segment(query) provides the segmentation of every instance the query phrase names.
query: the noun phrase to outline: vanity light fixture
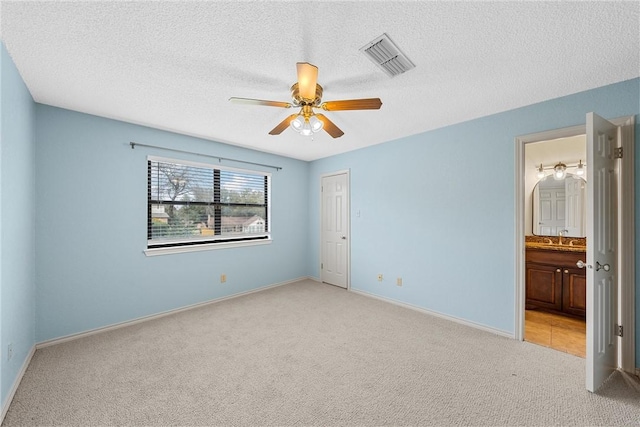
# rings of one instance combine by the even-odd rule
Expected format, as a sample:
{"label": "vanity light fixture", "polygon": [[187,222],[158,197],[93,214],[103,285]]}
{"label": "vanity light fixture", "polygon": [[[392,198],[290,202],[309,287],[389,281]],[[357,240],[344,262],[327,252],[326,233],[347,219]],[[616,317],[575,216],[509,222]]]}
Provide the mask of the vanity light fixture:
{"label": "vanity light fixture", "polygon": [[579,160],[580,162],[571,164],[566,164],[561,161],[553,166],[545,166],[541,163],[540,165],[535,167],[536,175],[539,180],[544,179],[547,174],[550,170],[555,180],[562,180],[566,177],[567,173],[572,172],[577,176],[584,177],[586,170],[586,164]]}
{"label": "vanity light fixture", "polygon": [[566,169],[567,167],[565,163],[560,162],[555,165],[553,169],[554,171],[554,179],[559,180],[561,180],[565,178],[566,174]]}

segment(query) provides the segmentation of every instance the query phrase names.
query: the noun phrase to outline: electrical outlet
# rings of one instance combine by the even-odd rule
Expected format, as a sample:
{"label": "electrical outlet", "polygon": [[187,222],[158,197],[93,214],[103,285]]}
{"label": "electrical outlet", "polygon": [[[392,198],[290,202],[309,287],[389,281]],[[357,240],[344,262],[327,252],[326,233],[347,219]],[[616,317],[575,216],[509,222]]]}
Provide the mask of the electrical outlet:
{"label": "electrical outlet", "polygon": [[382,274],[378,274],[377,279],[379,280],[377,281],[381,281],[383,280],[383,276]]}
{"label": "electrical outlet", "polygon": [[220,277],[220,283],[225,283],[227,279],[226,274],[222,274]]}
{"label": "electrical outlet", "polygon": [[399,277],[397,279],[396,285],[397,283],[397,286],[402,286],[402,279],[403,278]]}
{"label": "electrical outlet", "polygon": [[13,355],[13,347],[12,343],[9,343],[8,345],[7,356],[7,360],[10,361],[12,359]]}

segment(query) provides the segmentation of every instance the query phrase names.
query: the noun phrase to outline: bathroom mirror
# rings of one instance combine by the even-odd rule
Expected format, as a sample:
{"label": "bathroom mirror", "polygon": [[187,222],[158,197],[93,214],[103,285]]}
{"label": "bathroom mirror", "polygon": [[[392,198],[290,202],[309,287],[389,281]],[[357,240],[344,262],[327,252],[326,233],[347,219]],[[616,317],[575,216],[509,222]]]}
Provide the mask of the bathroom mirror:
{"label": "bathroom mirror", "polygon": [[533,234],[540,236],[557,236],[561,233],[568,237],[586,237],[586,182],[583,178],[567,173],[565,179],[557,180],[551,175],[540,180],[533,189]]}

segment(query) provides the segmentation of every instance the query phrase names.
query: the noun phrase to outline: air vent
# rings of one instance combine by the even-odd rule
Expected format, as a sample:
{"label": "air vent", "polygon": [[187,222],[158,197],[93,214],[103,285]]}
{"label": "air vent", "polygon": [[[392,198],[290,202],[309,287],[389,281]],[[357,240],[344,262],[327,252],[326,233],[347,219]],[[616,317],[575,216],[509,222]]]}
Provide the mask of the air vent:
{"label": "air vent", "polygon": [[360,49],[365,55],[391,77],[401,74],[415,67],[415,66],[400,50],[391,40],[387,34],[383,34],[367,44]]}

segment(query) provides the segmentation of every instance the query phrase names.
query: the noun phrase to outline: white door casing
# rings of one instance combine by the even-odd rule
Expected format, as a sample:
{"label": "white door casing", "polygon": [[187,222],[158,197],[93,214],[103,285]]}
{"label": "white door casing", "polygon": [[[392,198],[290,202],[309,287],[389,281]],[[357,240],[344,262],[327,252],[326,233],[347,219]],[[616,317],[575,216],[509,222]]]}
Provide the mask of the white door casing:
{"label": "white door casing", "polygon": [[615,331],[617,320],[617,223],[617,189],[614,152],[617,145],[618,127],[593,113],[588,113],[587,118],[587,179],[588,184],[587,211],[587,326],[586,386],[589,391],[595,392],[600,386],[618,366],[617,353],[618,340]]}
{"label": "white door casing", "polygon": [[348,289],[349,267],[349,176],[348,171],[324,176],[321,180],[321,195],[322,199],[321,208],[321,281]]}

